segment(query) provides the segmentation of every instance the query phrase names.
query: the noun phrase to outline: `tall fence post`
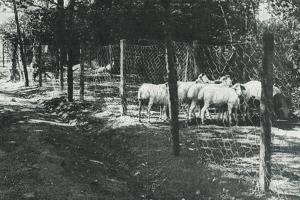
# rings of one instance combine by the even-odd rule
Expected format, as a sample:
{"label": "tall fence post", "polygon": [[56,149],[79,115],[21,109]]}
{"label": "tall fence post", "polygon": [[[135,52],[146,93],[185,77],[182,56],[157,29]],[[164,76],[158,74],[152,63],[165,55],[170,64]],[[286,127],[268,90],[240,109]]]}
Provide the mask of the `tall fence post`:
{"label": "tall fence post", "polygon": [[112,45],[110,45],[108,46],[109,50],[109,62],[108,63],[112,65],[112,59],[113,61],[112,54]]}
{"label": "tall fence post", "polygon": [[187,49],[186,47],[187,51],[185,65],[185,70],[184,81],[188,81],[188,72],[189,58],[189,48],[187,45]]}
{"label": "tall fence post", "polygon": [[82,47],[81,45],[80,52],[80,101],[84,101],[84,65],[82,51]]}
{"label": "tall fence post", "polygon": [[180,152],[179,138],[179,134],[178,107],[178,99],[177,78],[177,73],[175,67],[175,63],[174,59],[175,57],[174,48],[170,39],[168,35],[166,38],[166,57],[165,55],[168,80],[169,105],[169,110],[171,119],[170,126],[170,131],[172,135],[173,143],[173,152],[175,156],[178,156]]}
{"label": "tall fence post", "polygon": [[262,77],[261,76],[262,82],[261,102],[260,106],[261,114],[260,120],[261,124],[260,149],[260,159],[259,176],[259,180],[260,188],[262,192],[268,192],[270,184],[271,178],[271,129],[272,127],[271,120],[273,104],[273,69],[272,62],[273,64],[274,46],[274,35],[266,31],[263,35],[263,50],[264,50]]}
{"label": "tall fence post", "polygon": [[165,55],[166,62],[168,82],[168,95],[170,115],[171,120],[170,121],[170,132],[172,136],[173,144],[173,152],[174,156],[179,156],[180,152],[179,135],[179,125],[178,114],[179,116],[178,107],[178,96],[177,77],[177,73],[175,65],[175,52],[174,45],[172,41],[171,24],[171,10],[170,1],[165,1],[163,6],[165,10],[165,25],[164,30],[166,53],[166,57]]}
{"label": "tall fence post", "polygon": [[199,74],[199,68],[197,62],[197,50],[198,42],[195,40],[194,39],[192,46],[193,44],[193,58],[194,68],[194,72],[193,79],[197,78],[197,77]]}
{"label": "tall fence post", "polygon": [[127,108],[126,93],[125,89],[126,85],[125,78],[124,67],[124,63],[125,55],[124,57],[125,40],[120,40],[120,92],[121,104],[122,108],[121,111],[121,115],[126,115],[127,113]]}
{"label": "tall fence post", "polygon": [[43,68],[42,64],[43,66],[42,59],[42,48],[41,43],[39,40],[38,49],[38,56],[37,60],[38,66],[38,71],[39,83],[39,87],[42,87],[42,72]]}
{"label": "tall fence post", "polygon": [[64,89],[64,76],[63,78],[64,74],[64,68],[62,59],[64,59],[62,53],[61,48],[59,48],[58,51],[58,62],[60,74],[60,90],[63,91]]}
{"label": "tall fence post", "polygon": [[5,49],[5,48],[4,44],[5,45],[3,42],[2,47],[2,56],[3,66],[4,69],[5,65],[5,51],[4,53]]}

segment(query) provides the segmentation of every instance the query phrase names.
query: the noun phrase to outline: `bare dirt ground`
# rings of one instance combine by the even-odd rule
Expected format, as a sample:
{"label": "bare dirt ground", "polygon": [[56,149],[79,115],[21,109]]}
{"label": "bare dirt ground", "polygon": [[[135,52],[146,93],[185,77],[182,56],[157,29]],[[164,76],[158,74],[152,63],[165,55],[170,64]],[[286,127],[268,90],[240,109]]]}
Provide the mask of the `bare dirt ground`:
{"label": "bare dirt ground", "polygon": [[[47,108],[42,102],[53,97],[47,89],[40,89],[36,87],[24,88],[20,84],[1,81],[0,96],[0,199],[58,199],[185,199],[300,199],[300,126],[296,125],[286,126],[280,125],[280,128],[273,128],[273,146],[272,163],[273,178],[271,184],[271,194],[263,196],[259,193],[257,185],[258,171],[259,135],[259,127],[226,127],[211,125],[197,127],[197,125],[187,126],[183,121],[181,125],[181,155],[177,157],[172,156],[172,142],[167,123],[154,118],[153,123],[139,123],[136,116],[136,106],[130,106],[129,116],[120,117],[118,113],[119,105],[114,100],[98,101],[82,105],[78,102],[71,105],[79,109],[72,113],[64,111],[71,107],[66,103],[60,104],[52,109]],[[66,105],[65,110],[61,107]]]}

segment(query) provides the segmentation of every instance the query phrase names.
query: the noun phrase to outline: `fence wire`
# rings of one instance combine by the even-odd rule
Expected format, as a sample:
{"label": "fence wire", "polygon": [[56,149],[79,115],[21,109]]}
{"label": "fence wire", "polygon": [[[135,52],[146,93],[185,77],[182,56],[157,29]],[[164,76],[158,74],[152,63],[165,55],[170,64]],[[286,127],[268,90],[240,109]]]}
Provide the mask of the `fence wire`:
{"label": "fence wire", "polygon": [[[250,190],[253,194],[258,192],[260,131],[259,124],[260,120],[259,105],[253,108],[253,102],[246,102],[250,108],[250,116],[247,122],[241,124],[237,127],[227,127],[223,124],[216,121],[217,115],[212,112],[212,119],[208,120],[209,125],[198,127],[194,125],[182,128],[182,147],[197,153],[203,162],[207,162],[212,167],[221,167],[224,173],[243,181],[252,183]],[[174,42],[175,54],[175,64],[179,81],[194,81],[200,73],[205,73],[212,81],[229,74],[234,83],[245,83],[252,80],[260,80],[262,65],[263,47],[258,43],[241,43],[219,46]],[[115,112],[120,112],[120,100],[119,96],[120,78],[120,44],[96,47],[86,46],[82,48],[82,62],[85,67],[85,100],[104,100],[109,108]],[[165,78],[167,74],[166,65],[165,47],[162,43],[140,44],[126,43],[124,47],[124,68],[126,84],[126,94],[129,112],[130,116],[137,117],[137,90],[144,83],[160,84],[165,82]],[[293,164],[295,157],[299,152],[298,143],[292,141],[293,135],[280,128],[280,122],[274,121],[272,132],[272,173],[271,190],[277,192],[279,199],[288,199],[287,193],[293,193],[292,189],[299,189],[300,168]],[[288,45],[277,44],[274,57],[274,86],[278,87],[287,99],[289,108],[292,111],[299,109],[299,97],[300,93],[297,84],[298,76],[293,70],[293,62]],[[75,95],[79,95],[79,78],[80,70],[74,69],[74,81]],[[180,120],[185,121],[184,109],[180,109]]]}

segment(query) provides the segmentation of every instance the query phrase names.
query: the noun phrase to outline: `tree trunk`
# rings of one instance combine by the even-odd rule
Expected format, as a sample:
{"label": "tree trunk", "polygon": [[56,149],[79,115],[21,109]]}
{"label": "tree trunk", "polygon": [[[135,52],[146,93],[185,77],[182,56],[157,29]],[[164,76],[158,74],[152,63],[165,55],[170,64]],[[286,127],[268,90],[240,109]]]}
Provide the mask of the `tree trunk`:
{"label": "tree trunk", "polygon": [[20,75],[17,69],[17,58],[18,60],[17,52],[18,46],[17,39],[12,42],[12,64],[11,75],[10,80],[13,81],[19,81],[20,79]]}
{"label": "tree trunk", "polygon": [[84,101],[84,91],[85,87],[84,80],[84,65],[82,52],[82,48],[81,46],[80,53],[80,101]]}
{"label": "tree trunk", "polygon": [[271,178],[271,130],[272,126],[271,121],[271,117],[273,109],[273,67],[274,43],[274,37],[272,33],[265,32],[263,36],[264,53],[263,62],[262,84],[261,101],[260,107],[261,111],[261,116],[260,118],[261,122],[261,126],[260,149],[260,159],[259,178],[260,188],[262,192],[268,192],[270,184]]}
{"label": "tree trunk", "polygon": [[72,68],[74,60],[74,38],[73,34],[74,12],[75,0],[70,0],[68,8],[70,12],[69,14],[69,18],[68,22],[69,26],[69,31],[68,45],[67,47],[68,51],[67,70],[67,75],[68,93],[68,101],[71,102],[73,101],[73,70]]}
{"label": "tree trunk", "polygon": [[57,3],[57,12],[56,31],[56,39],[58,51],[58,66],[60,73],[60,83],[61,91],[65,90],[64,89],[64,70],[63,66],[65,66],[66,62],[66,52],[65,43],[66,45],[65,36],[65,15],[64,4],[64,0],[58,0]]}
{"label": "tree trunk", "polygon": [[23,44],[20,28],[18,16],[18,13],[15,0],[11,1],[13,2],[14,13],[15,17],[15,21],[17,29],[18,41],[20,49],[21,59],[24,71],[25,81],[25,85],[26,87],[29,86],[28,72],[27,70],[25,57],[24,52]]}
{"label": "tree trunk", "polygon": [[3,44],[2,49],[2,57],[3,65],[3,69],[5,66],[5,45],[3,41],[3,43],[2,46]]}
{"label": "tree trunk", "polygon": [[172,43],[172,39],[170,25],[171,27],[170,20],[170,0],[164,0],[166,1],[162,1],[162,3],[165,9],[165,28],[164,32],[165,36],[165,42],[167,54],[166,59],[167,72],[168,80],[169,104],[170,115],[171,119],[170,126],[170,131],[172,135],[173,143],[173,155],[178,156],[180,151],[179,140],[179,131],[178,110],[178,98],[177,77],[177,72],[175,66],[175,55],[174,48]]}
{"label": "tree trunk", "polygon": [[122,115],[126,115],[127,113],[127,108],[126,91],[126,73],[124,71],[124,40],[121,40],[120,43],[120,90],[121,106],[122,106],[121,113]]}

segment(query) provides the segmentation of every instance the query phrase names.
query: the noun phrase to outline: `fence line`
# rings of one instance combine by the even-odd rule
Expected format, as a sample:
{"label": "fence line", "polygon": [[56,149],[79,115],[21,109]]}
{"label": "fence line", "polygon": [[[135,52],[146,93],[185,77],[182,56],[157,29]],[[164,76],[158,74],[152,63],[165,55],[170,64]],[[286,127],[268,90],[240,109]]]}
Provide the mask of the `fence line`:
{"label": "fence line", "polygon": [[[157,84],[166,82],[164,78],[167,74],[165,56],[165,47],[162,43],[156,42],[146,43],[142,45],[123,40],[119,44],[115,44],[95,47],[91,46],[81,46],[81,67],[73,67],[74,75],[74,93],[75,97],[84,94],[84,100],[104,100],[115,107],[115,111],[137,117],[137,91],[139,86],[143,83],[152,83]],[[223,75],[229,74],[234,82],[239,82],[244,83],[251,80],[260,80],[261,72],[263,49],[261,44],[253,43],[234,43],[220,46],[214,45],[203,45],[195,41],[191,43],[179,42],[173,42],[175,53],[175,64],[179,81],[194,81],[200,73],[204,73],[211,79],[217,79]],[[249,177],[256,179],[254,185],[258,183],[259,171],[259,157],[260,131],[258,124],[260,119],[259,108],[255,107],[252,112],[249,121],[250,128],[241,127],[237,130],[233,128],[226,132],[220,128],[214,127],[214,134],[207,135],[205,127],[188,136],[193,139],[200,157],[205,161],[231,169],[230,173],[235,173],[242,176],[245,174]],[[297,77],[292,70],[292,62],[289,53],[289,46],[283,44],[279,44],[275,50],[273,66],[274,70],[274,85],[280,88],[282,92],[285,96],[290,98],[291,108],[296,110],[299,105],[299,98],[300,94],[297,83]],[[274,162],[271,167],[274,175],[284,175],[282,166]],[[276,136],[272,135],[272,146],[278,149],[278,142],[281,140]],[[52,84],[54,90],[60,91],[59,81],[54,81]],[[233,172],[238,168],[248,168],[243,172]],[[182,121],[184,110],[181,108],[179,116]],[[84,91],[79,92],[84,84]],[[275,155],[274,148],[270,154]],[[182,134],[183,139],[188,135]],[[217,116],[212,114],[213,118]],[[84,72],[84,80],[82,77]]]}

